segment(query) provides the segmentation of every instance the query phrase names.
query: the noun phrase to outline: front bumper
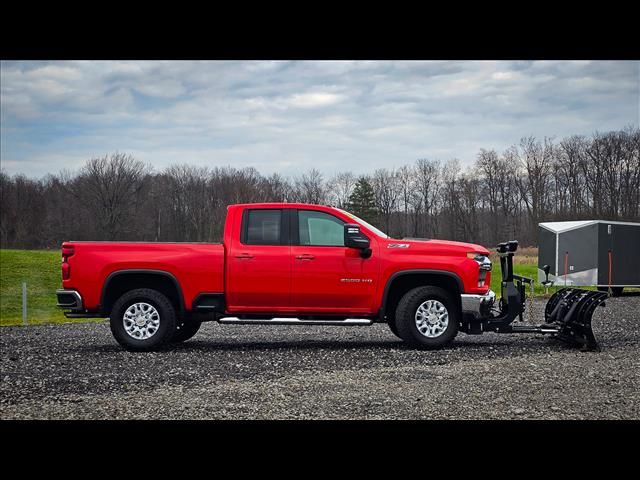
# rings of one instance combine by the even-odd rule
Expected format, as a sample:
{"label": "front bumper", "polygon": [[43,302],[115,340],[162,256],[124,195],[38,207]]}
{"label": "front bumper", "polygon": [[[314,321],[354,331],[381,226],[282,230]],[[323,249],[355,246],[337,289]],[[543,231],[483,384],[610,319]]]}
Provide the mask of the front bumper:
{"label": "front bumper", "polygon": [[60,289],[56,290],[57,302],[57,307],[74,311],[83,310],[83,304],[81,295],[75,290],[68,290]]}
{"label": "front bumper", "polygon": [[461,294],[461,298],[462,312],[464,316],[471,316],[477,319],[484,318],[488,316],[495,301],[496,295],[491,289],[486,294],[482,295],[474,294]]}

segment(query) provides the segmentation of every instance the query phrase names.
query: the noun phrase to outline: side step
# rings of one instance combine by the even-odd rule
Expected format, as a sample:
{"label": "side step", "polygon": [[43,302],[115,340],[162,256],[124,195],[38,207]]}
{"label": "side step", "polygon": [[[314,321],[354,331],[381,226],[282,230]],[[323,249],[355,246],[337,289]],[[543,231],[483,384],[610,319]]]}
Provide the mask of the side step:
{"label": "side step", "polygon": [[218,319],[218,323],[225,324],[250,325],[305,325],[336,326],[363,326],[372,324],[374,320],[368,319],[360,319],[330,320],[303,320],[296,318],[284,318],[262,319],[241,319],[237,317],[225,317]]}

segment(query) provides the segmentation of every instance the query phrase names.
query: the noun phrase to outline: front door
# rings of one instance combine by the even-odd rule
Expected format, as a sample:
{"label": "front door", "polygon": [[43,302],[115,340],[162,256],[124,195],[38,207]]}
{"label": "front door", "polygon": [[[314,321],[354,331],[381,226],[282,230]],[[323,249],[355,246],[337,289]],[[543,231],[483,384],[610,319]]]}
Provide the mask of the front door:
{"label": "front door", "polygon": [[316,210],[301,210],[294,211],[292,226],[292,240],[291,253],[292,271],[291,304],[296,311],[314,313],[335,313],[372,314],[373,300],[376,286],[378,262],[376,253],[377,245],[371,245],[375,253],[368,259],[361,258],[359,249],[344,247],[344,221],[328,213]]}

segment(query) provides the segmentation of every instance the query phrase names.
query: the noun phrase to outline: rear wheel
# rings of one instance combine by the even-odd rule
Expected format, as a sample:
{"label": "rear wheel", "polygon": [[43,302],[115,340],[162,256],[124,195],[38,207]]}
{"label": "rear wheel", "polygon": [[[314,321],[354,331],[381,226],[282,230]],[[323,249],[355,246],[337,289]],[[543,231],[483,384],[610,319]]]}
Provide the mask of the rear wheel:
{"label": "rear wheel", "polygon": [[179,324],[171,340],[172,343],[178,343],[183,342],[193,337],[198,331],[201,325],[201,321],[192,319],[188,319]]}
{"label": "rear wheel", "polygon": [[122,295],[114,304],[111,312],[110,321],[111,330],[117,342],[126,349],[132,351],[147,351],[156,349],[168,343],[172,338],[176,329],[176,315],[174,307],[166,296],[155,290],[142,288],[129,291]]}
{"label": "rear wheel", "polygon": [[459,321],[459,314],[452,297],[446,290],[438,287],[425,286],[412,289],[404,295],[398,304],[396,311],[396,326],[399,336],[409,345],[414,347],[431,349],[440,348],[452,341],[457,334]]}

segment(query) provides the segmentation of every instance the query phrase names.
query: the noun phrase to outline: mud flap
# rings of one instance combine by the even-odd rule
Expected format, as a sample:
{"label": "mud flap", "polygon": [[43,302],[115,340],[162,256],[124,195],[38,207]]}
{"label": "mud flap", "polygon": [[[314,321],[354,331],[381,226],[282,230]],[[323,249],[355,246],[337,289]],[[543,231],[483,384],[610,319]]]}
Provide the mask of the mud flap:
{"label": "mud flap", "polygon": [[563,288],[555,293],[550,299],[545,308],[545,326],[559,329],[555,337],[571,345],[580,346],[582,350],[600,350],[592,329],[592,316],[597,306],[604,305],[608,293],[572,288]]}

